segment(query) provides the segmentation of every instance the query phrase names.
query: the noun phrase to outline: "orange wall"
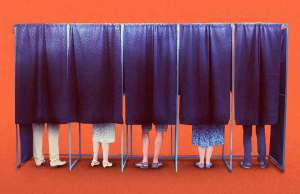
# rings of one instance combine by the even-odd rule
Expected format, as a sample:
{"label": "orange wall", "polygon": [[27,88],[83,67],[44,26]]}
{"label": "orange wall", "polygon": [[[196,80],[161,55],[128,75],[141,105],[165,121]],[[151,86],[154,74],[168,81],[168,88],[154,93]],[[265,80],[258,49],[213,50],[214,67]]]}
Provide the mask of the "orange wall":
{"label": "orange wall", "polygon": [[[79,1],[65,0],[35,0],[7,1],[1,0],[0,7],[0,87],[1,94],[0,109],[0,133],[1,143],[7,146],[0,146],[0,161],[9,158],[8,162],[13,163],[14,159],[14,144],[15,140],[14,131],[14,60],[13,25],[19,23],[44,23],[67,22],[116,22],[120,23],[141,22],[171,22],[178,23],[201,22],[276,22],[289,24],[289,62],[288,89],[287,132],[287,159],[291,161],[296,161],[295,155],[299,154],[298,148],[296,150],[297,141],[300,137],[300,134],[297,123],[300,119],[299,104],[300,95],[299,88],[299,81],[300,69],[298,63],[300,56],[300,17],[298,16],[300,3],[295,0],[276,0],[268,1],[258,0],[244,1],[240,0],[214,1],[207,1],[203,2],[196,0],[154,0],[150,1],[132,0],[122,1],[110,0],[106,1],[92,0]],[[195,148],[191,146],[191,140],[189,128],[181,126],[180,131],[180,153],[195,153]],[[234,153],[241,153],[241,130],[236,127],[234,135]],[[86,130],[83,140],[85,152],[91,152],[91,134],[90,130]],[[134,153],[140,153],[140,130],[134,130]],[[63,153],[67,151],[65,143],[67,142],[66,130],[62,130],[61,140]],[[114,153],[119,153],[119,141],[112,148]],[[168,140],[165,144],[163,152],[166,153],[169,151]]]}

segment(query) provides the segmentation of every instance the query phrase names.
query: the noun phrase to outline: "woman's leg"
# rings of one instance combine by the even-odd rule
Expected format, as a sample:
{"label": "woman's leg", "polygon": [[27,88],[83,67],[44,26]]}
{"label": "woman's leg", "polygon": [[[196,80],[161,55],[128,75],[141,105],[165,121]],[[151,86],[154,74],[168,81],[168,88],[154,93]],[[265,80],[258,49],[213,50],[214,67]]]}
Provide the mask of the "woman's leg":
{"label": "woman's leg", "polygon": [[156,133],[155,144],[154,148],[154,152],[153,163],[158,163],[158,159],[160,154],[161,147],[163,139],[163,131],[159,130],[157,130]]}
{"label": "woman's leg", "polygon": [[101,144],[102,146],[102,150],[103,158],[103,162],[108,162],[109,148],[109,144],[107,143],[103,143]]}
{"label": "woman's leg", "polygon": [[211,146],[207,147],[206,152],[206,165],[209,165],[211,162],[211,158],[213,150],[213,148],[214,147]]}
{"label": "woman's leg", "polygon": [[99,143],[97,141],[93,141],[93,161],[98,161],[98,157]]}
{"label": "woman's leg", "polygon": [[149,131],[143,131],[142,134],[142,146],[143,158],[142,162],[147,163],[148,161],[148,156],[149,140]]}
{"label": "woman's leg", "polygon": [[204,161],[206,148],[199,146],[198,147],[199,156],[200,162],[199,160],[200,164],[204,164]]}

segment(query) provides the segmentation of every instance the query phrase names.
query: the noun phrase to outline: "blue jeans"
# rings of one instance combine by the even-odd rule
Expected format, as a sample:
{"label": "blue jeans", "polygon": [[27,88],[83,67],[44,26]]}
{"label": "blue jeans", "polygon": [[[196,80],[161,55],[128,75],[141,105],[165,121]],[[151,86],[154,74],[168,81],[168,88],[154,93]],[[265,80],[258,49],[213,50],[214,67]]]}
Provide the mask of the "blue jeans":
{"label": "blue jeans", "polygon": [[[251,141],[252,137],[252,126],[250,125],[245,125],[243,126],[244,130],[243,135],[244,153],[244,162],[246,162],[251,163],[252,157],[251,158],[252,149],[252,145]],[[258,161],[265,161],[266,155],[266,149],[265,130],[264,125],[257,125],[256,128],[257,143],[258,155]]]}

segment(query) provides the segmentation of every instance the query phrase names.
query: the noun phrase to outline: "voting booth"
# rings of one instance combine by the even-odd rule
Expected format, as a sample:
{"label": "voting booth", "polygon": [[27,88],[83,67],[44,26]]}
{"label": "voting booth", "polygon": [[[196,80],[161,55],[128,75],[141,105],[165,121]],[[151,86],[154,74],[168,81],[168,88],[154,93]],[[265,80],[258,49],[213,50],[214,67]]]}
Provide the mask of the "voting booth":
{"label": "voting booth", "polygon": [[[162,125],[169,125],[171,129],[170,155],[165,156],[172,159],[177,173],[179,159],[189,157],[178,154],[178,139],[179,123],[187,125],[216,124],[229,125],[229,151],[223,147],[221,156],[228,170],[232,172],[232,161],[235,157],[232,153],[232,145],[234,125],[271,125],[269,158],[279,169],[284,170],[285,150],[285,136],[287,81],[287,24],[248,23],[230,24],[198,24],[19,24],[14,27],[15,43],[15,94],[16,155],[18,168],[33,157],[33,123],[68,124],[68,153],[62,153],[69,157],[69,167],[71,171],[83,155],[88,155],[81,152],[81,123],[95,124],[100,123],[116,123],[121,125],[121,142],[120,155],[122,172],[125,168],[127,160],[138,157],[127,150],[132,149],[132,126],[149,124]],[[72,131],[70,123],[78,123],[78,153],[72,153]],[[123,116],[123,103],[126,110]]]}

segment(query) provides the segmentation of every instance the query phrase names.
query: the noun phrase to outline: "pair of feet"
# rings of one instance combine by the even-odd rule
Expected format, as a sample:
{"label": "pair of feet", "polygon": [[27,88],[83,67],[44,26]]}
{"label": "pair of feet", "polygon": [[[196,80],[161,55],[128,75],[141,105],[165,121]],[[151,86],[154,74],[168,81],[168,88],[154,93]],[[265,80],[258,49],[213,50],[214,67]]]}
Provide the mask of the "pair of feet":
{"label": "pair of feet", "polygon": [[202,169],[210,169],[214,167],[214,164],[210,162],[208,163],[201,162],[197,162],[196,164],[195,162],[195,167]]}
{"label": "pair of feet", "polygon": [[[143,169],[145,169],[149,168],[150,165],[149,162],[144,162],[143,161],[135,163],[135,167]],[[151,163],[151,168],[153,169],[157,169],[162,167],[163,165],[163,163],[159,161],[157,162],[155,162]]]}
{"label": "pair of feet", "polygon": [[[103,168],[107,168],[112,167],[112,163],[108,161],[102,161],[102,166]],[[91,165],[90,163],[91,167],[95,167],[100,165],[100,162],[97,160],[92,160]]]}
{"label": "pair of feet", "polygon": [[[245,169],[249,169],[253,166],[252,165],[251,161],[247,161],[243,160],[242,162],[241,160],[240,166]],[[264,161],[258,161],[258,164],[259,168],[263,169],[268,167],[268,163],[267,160],[262,160]]]}
{"label": "pair of feet", "polygon": [[[50,167],[57,168],[55,167],[60,167],[66,165],[66,161],[56,160],[52,161],[50,161]],[[47,160],[39,160],[37,161],[36,159],[35,163],[37,167],[40,167],[45,165],[46,161]]]}

